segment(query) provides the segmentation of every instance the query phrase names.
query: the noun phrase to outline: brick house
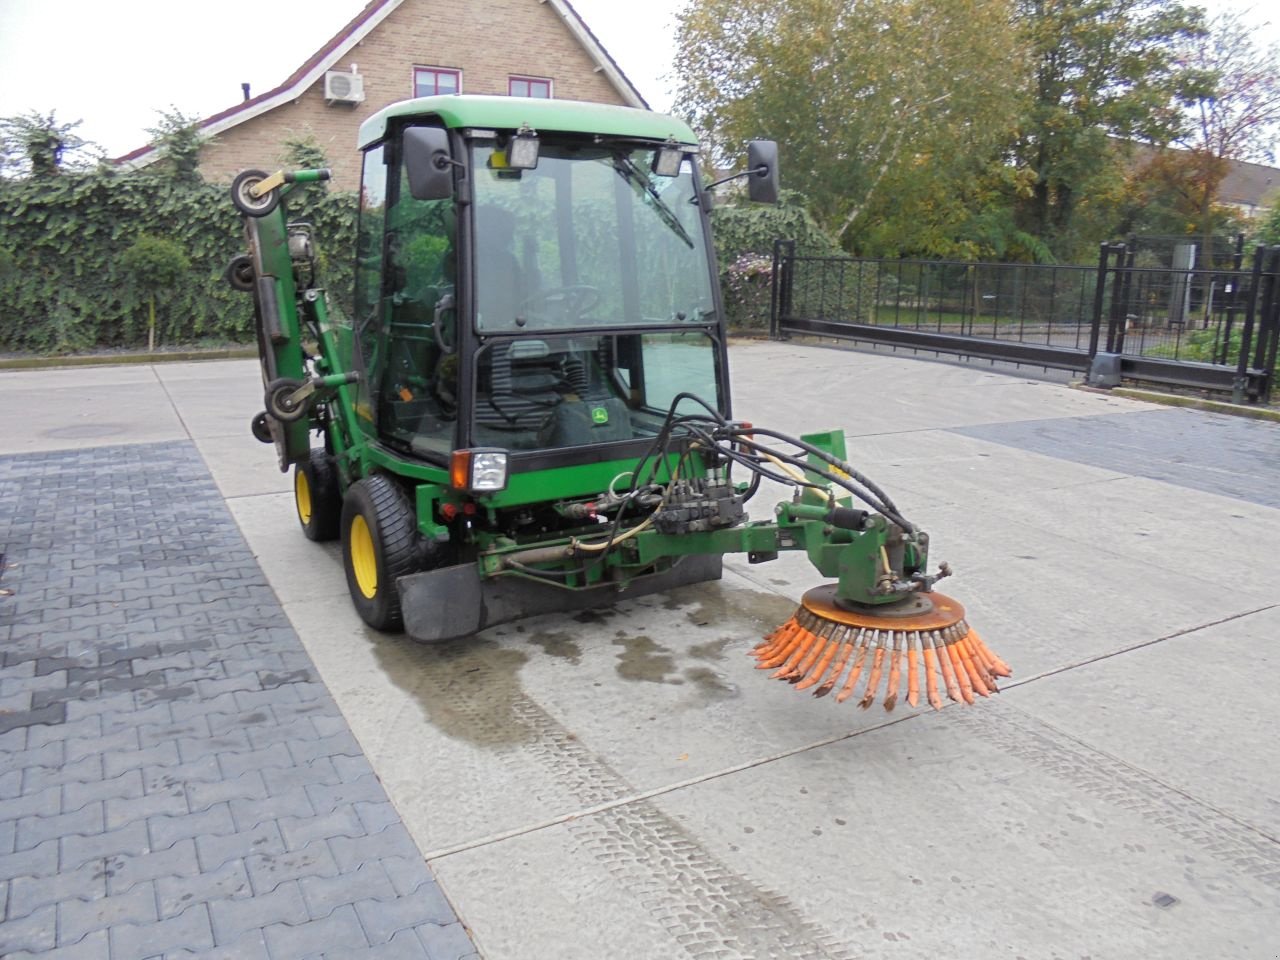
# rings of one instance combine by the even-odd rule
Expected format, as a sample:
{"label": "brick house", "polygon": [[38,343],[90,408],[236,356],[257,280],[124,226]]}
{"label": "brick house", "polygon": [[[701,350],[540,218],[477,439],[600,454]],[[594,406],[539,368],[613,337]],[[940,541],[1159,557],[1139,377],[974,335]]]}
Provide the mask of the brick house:
{"label": "brick house", "polygon": [[[243,168],[278,168],[285,138],[311,135],[326,152],[337,189],[356,190],[361,170],[355,145],[359,123],[386,105],[416,96],[457,92],[585,100],[648,109],[647,104],[567,0],[370,0],[364,9],[280,85],[199,122],[202,131],[214,139],[202,150],[201,171],[207,180],[229,180]],[[127,166],[144,166],[157,157],[149,145],[116,160]]]}

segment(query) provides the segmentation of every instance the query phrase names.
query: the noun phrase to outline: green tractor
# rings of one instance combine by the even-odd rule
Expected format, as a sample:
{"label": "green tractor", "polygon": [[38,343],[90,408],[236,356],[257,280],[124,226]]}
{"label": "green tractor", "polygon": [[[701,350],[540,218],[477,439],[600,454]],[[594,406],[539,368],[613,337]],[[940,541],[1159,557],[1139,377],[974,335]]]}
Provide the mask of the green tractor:
{"label": "green tractor", "polygon": [[[928,536],[905,519],[886,494],[847,463],[842,432],[791,437],[732,419],[724,317],[708,220],[712,186],[699,181],[697,140],[686,123],[661,113],[592,104],[507,97],[448,96],[416,99],[384,108],[360,126],[363,162],[354,292],[350,311],[340,311],[321,285],[309,228],[289,221],[281,201],[295,185],[328,178],[328,171],[243,172],[232,183],[232,200],[244,217],[249,251],[228,267],[231,285],[253,294],[266,397],[252,432],[275,446],[283,472],[294,466],[297,517],[310,540],[339,539],[352,602],[367,625],[430,642],[465,637],[491,625],[539,613],[585,608],[720,577],[725,552],[767,562],[783,550],[804,550],[830,583],[809,592],[794,617],[755,650],[784,679],[847,699],[862,675],[868,704],[885,676],[891,708],[900,687],[913,704],[922,680],[935,707],[941,687],[958,700],[991,691],[1006,668],[968,627],[958,604],[931,589],[946,568],[927,572]],[[749,145],[745,179],[752,201],[777,200],[777,146],[760,140]],[[796,488],[769,521],[750,521],[745,507],[764,477]]]}

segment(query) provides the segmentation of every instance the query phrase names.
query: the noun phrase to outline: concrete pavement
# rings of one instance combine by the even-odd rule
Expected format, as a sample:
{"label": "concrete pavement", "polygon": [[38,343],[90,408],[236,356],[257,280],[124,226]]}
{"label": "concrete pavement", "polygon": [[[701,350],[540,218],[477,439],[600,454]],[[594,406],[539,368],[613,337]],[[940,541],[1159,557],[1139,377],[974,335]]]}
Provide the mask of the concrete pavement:
{"label": "concrete pavement", "polygon": [[[1280,712],[1267,691],[1280,677],[1272,642],[1280,625],[1280,590],[1270,569],[1280,535],[1280,434],[1275,426],[1153,406],[969,367],[796,344],[752,343],[733,347],[735,415],[789,432],[844,427],[854,464],[880,482],[958,572],[946,586],[1016,675],[998,701],[933,713],[840,708],[763,679],[745,653],[761,634],[787,617],[816,576],[800,556],[754,567],[732,559],[724,580],[599,611],[506,624],[465,642],[429,648],[366,630],[351,609],[336,548],[309,543],[297,531],[288,480],[246,428],[261,399],[255,361],[0,374],[0,402],[19,426],[0,440],[0,453],[22,462],[45,453],[140,443],[139,453],[193,445],[323,685],[480,953],[487,958],[854,957],[1280,957],[1280,750],[1272,737]],[[762,490],[752,509],[765,516],[777,491]]]}

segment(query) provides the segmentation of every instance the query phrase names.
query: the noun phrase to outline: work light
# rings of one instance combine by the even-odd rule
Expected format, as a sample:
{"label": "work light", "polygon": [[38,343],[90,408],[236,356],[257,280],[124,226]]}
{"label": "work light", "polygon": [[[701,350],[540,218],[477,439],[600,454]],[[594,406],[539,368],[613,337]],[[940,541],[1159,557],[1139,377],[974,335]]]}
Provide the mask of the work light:
{"label": "work light", "polygon": [[472,448],[453,452],[450,465],[450,483],[453,488],[472,493],[496,492],[505,488],[507,480],[508,451],[492,448]]}

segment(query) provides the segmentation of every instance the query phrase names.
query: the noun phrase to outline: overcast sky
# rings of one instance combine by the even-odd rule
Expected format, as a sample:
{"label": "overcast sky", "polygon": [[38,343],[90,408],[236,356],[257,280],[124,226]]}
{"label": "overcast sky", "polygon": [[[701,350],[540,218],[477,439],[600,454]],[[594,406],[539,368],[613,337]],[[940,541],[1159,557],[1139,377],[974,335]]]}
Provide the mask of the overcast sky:
{"label": "overcast sky", "polygon": [[[207,116],[240,101],[240,83],[249,82],[255,95],[276,86],[362,8],[365,0],[310,0],[304,5],[263,4],[256,7],[195,5],[173,0],[0,0],[0,118],[26,112],[56,110],[59,121],[84,120],[77,132],[117,156],[147,142],[146,128],[155,125],[157,109],[174,105],[186,115]],[[574,6],[638,89],[657,110],[669,108],[674,15],[688,0],[573,0]],[[1253,0],[1203,0],[1210,9],[1257,7],[1249,18],[1258,24],[1267,19]],[[1264,35],[1280,43],[1280,31],[1274,26]],[[306,12],[306,16],[282,16],[284,9]]]}

